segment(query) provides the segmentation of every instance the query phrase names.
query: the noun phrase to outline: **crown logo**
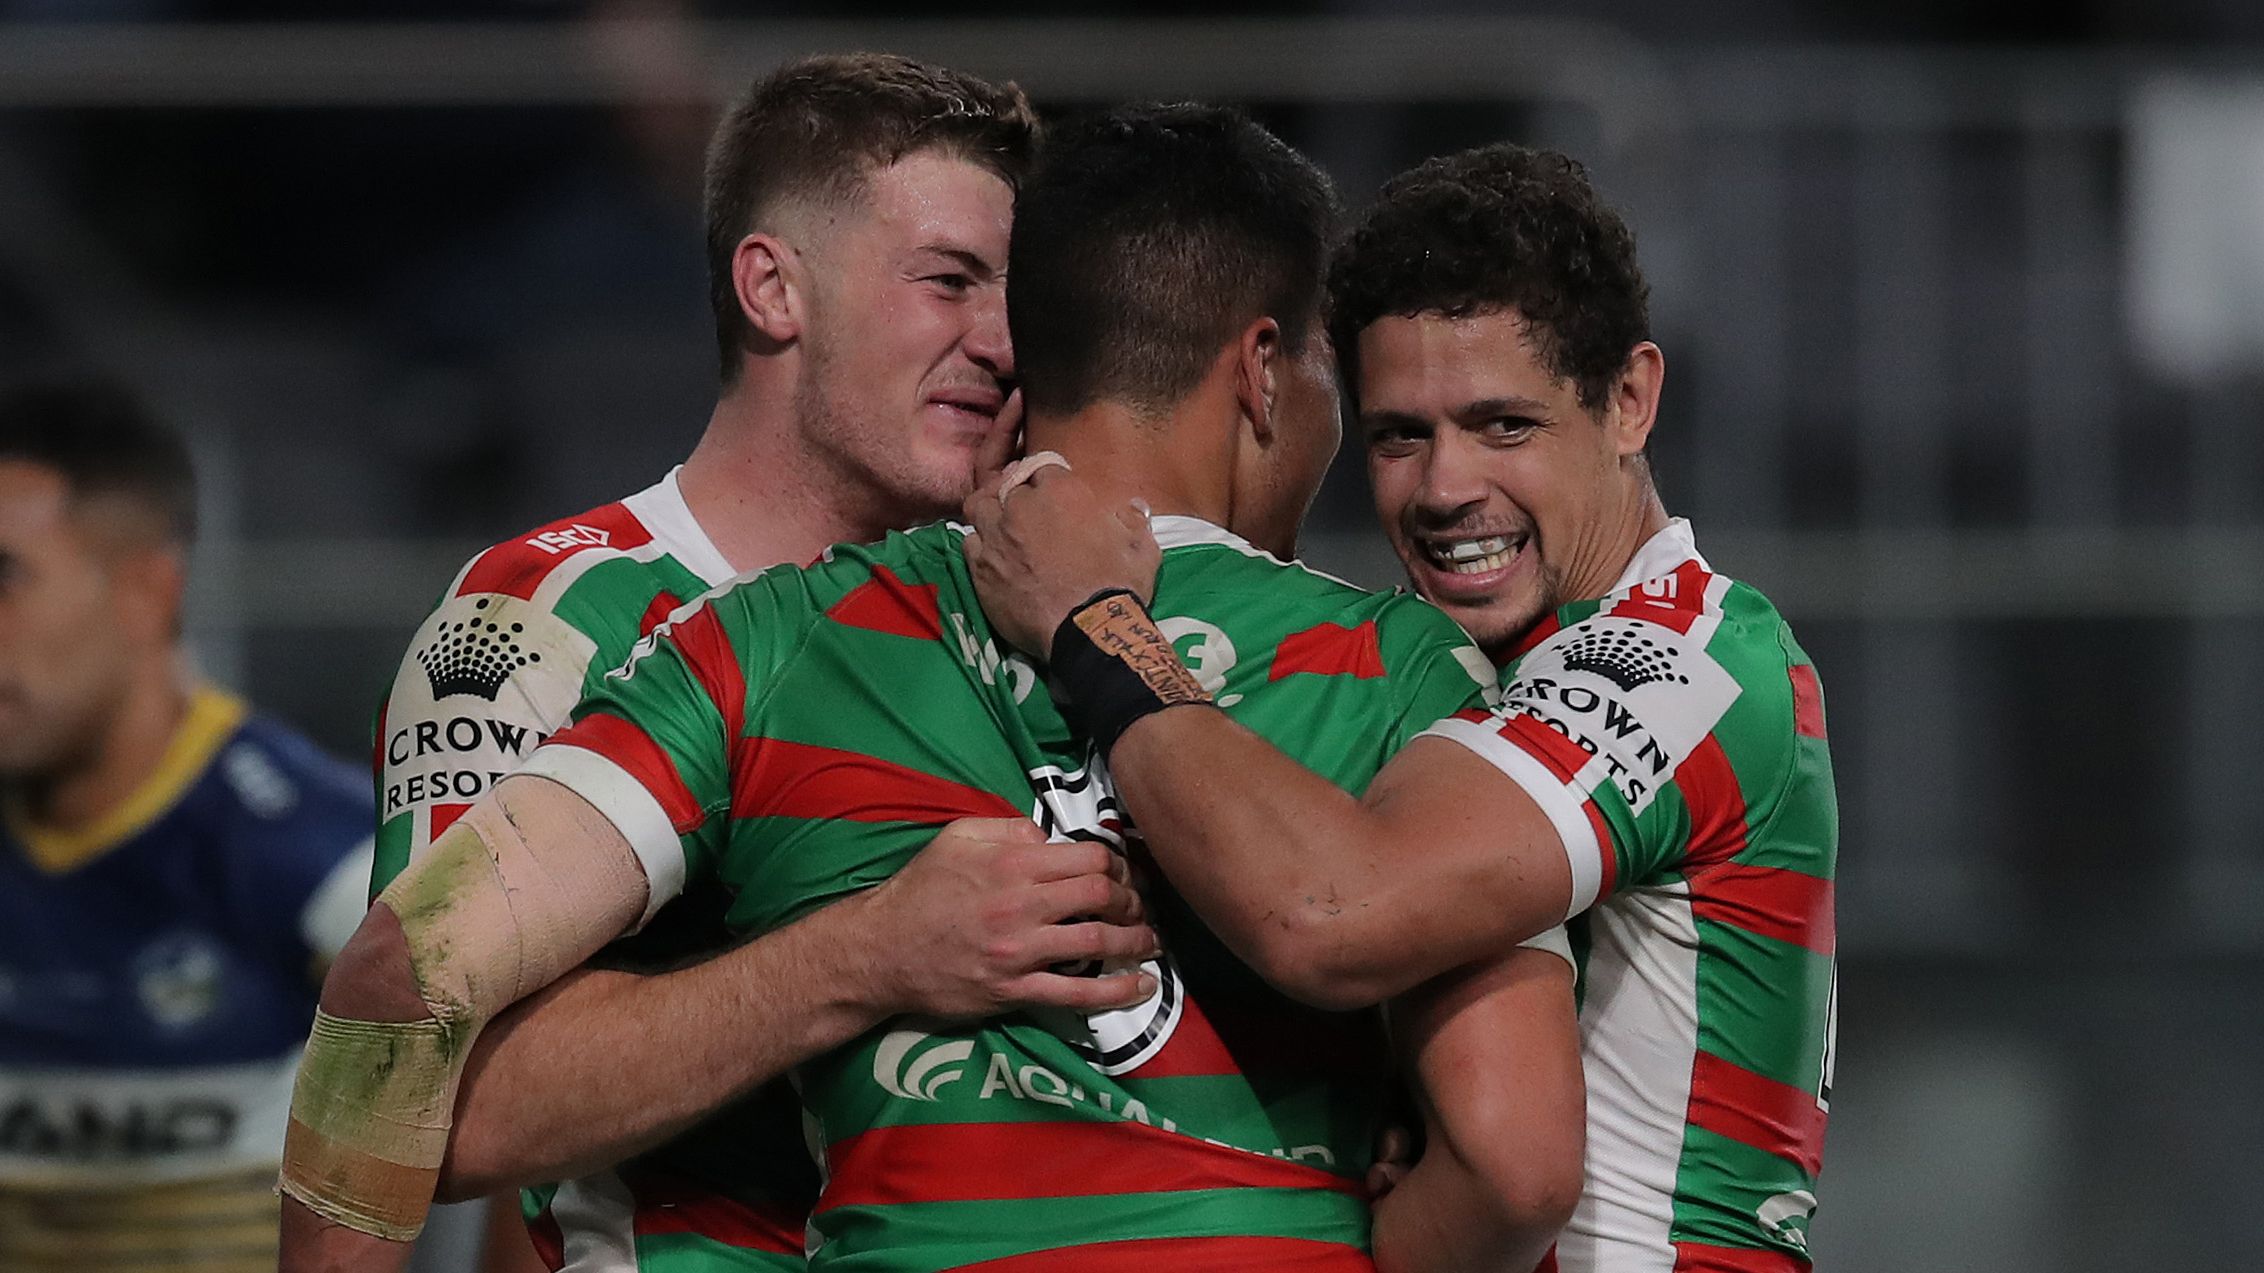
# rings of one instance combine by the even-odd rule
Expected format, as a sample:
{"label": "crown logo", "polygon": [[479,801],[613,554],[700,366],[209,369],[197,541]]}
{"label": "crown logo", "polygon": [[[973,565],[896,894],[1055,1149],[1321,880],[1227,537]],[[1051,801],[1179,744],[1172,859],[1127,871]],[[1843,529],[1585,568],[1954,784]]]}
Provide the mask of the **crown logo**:
{"label": "crown logo", "polygon": [[474,603],[475,614],[469,619],[442,626],[432,643],[415,653],[435,700],[458,694],[471,694],[493,703],[506,680],[519,668],[542,661],[540,653],[523,651],[518,639],[523,633],[523,623],[499,624],[486,614],[492,599],[482,598]]}
{"label": "crown logo", "polygon": [[1590,672],[1608,679],[1623,692],[1631,692],[1645,684],[1668,681],[1689,685],[1689,678],[1676,673],[1670,651],[1649,640],[1625,631],[1609,631],[1583,626],[1581,636],[1563,649],[1562,662],[1567,669]]}

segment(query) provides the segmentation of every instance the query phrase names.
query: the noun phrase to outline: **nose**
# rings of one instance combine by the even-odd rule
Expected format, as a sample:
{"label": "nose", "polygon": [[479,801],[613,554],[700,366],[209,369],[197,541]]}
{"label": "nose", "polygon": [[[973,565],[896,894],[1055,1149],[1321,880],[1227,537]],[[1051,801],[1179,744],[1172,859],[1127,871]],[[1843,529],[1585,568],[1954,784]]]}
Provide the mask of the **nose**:
{"label": "nose", "polygon": [[1415,512],[1425,522],[1443,525],[1457,521],[1483,503],[1488,492],[1478,446],[1459,429],[1444,428],[1437,431],[1421,456],[1421,480],[1415,492]]}
{"label": "nose", "polygon": [[963,348],[968,358],[1000,380],[1010,380],[1014,374],[1014,362],[1003,287],[984,288],[975,302],[970,328],[963,342]]}

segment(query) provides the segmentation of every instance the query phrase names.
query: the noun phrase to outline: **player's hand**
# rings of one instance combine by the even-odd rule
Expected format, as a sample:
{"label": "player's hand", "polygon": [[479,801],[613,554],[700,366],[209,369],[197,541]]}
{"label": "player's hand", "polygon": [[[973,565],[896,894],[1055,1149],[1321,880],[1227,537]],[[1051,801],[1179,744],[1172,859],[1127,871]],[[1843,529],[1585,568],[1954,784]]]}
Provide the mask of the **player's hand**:
{"label": "player's hand", "polygon": [[1005,466],[1021,456],[1023,443],[1021,426],[1023,415],[1023,396],[1018,386],[1010,389],[995,422],[995,428],[978,449],[974,463],[973,478],[977,486],[994,480]]}
{"label": "player's hand", "polygon": [[1069,614],[1099,591],[1125,587],[1144,600],[1151,598],[1161,555],[1143,507],[1104,500],[1088,480],[1057,461],[1018,481],[1015,466],[979,487],[965,502],[964,515],[976,530],[965,542],[965,556],[985,613],[995,631],[1016,648],[1044,659],[1048,657],[1054,633]]}
{"label": "player's hand", "polygon": [[[1024,1008],[1051,1007],[1089,1013],[1137,1005],[1154,992],[1154,981],[1136,966],[1161,952],[1121,857],[1100,843],[1048,843],[1043,831],[1026,819],[963,819],[947,826],[907,867],[858,900],[879,968],[884,1004],[894,1013],[972,1020]],[[1105,971],[1097,976],[1063,975],[1053,967],[1098,962]]]}

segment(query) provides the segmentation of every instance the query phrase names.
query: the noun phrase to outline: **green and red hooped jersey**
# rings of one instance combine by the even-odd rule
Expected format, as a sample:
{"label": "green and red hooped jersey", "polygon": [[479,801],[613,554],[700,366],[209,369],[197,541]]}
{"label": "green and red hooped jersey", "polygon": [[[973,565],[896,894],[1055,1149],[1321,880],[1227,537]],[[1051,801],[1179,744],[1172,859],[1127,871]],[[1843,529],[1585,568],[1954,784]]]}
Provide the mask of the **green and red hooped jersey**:
{"label": "green and red hooped jersey", "polygon": [[[471,559],[418,630],[376,721],[374,762],[381,822],[371,892],[374,896],[440,833],[570,719],[574,707],[669,611],[730,579],[732,571],[685,507],[673,473],[644,491],[498,544]],[[598,1270],[801,1270],[805,1219],[818,1181],[800,1132],[798,1105],[786,1084],[772,1085],[615,1171],[527,1192],[523,1202],[536,1245],[553,1267]],[[719,915],[697,914],[699,899],[688,899],[606,957],[619,965],[658,962],[723,937]]]}
{"label": "green and red hooped jersey", "polygon": [[1467,712],[1429,732],[1466,744],[1534,798],[1563,839],[1575,879],[1573,942],[1582,959],[1581,1035],[1588,1094],[1587,1186],[1554,1256],[1563,1273],[1787,1273],[1808,1268],[1806,1229],[1816,1203],[1837,1025],[1833,884],[1838,822],[1818,676],[1781,616],[1758,591],[1714,572],[1696,552],[1687,523],[1677,520],[1645,544],[1610,596],[1557,610],[1502,672],[1502,702],[1491,712]]}
{"label": "green and red hooped jersey", "polygon": [[[833,1270],[1367,1270],[1368,1215],[1361,1185],[1389,1074],[1376,1015],[1313,1013],[1270,991],[1166,894],[1155,906],[1169,953],[1149,1004],[1096,1018],[1014,1016],[962,1028],[902,1019],[800,1069],[797,1078],[828,1175],[812,1221],[812,1267]],[[1032,816],[1057,836],[1122,844],[1130,831],[1087,744],[1074,740],[1033,668],[991,638],[960,554],[963,529],[939,525],[833,553],[810,569],[769,571],[674,614],[528,765],[585,796],[626,834],[661,897],[688,880],[716,874],[736,889],[733,926],[764,931],[895,873],[946,823],[961,816]],[[1451,619],[1412,596],[1371,594],[1271,557],[1208,523],[1164,516],[1155,525],[1165,549],[1154,614],[1224,709],[1314,770],[1357,792],[1404,742],[1445,714],[1487,701],[1493,671]]]}

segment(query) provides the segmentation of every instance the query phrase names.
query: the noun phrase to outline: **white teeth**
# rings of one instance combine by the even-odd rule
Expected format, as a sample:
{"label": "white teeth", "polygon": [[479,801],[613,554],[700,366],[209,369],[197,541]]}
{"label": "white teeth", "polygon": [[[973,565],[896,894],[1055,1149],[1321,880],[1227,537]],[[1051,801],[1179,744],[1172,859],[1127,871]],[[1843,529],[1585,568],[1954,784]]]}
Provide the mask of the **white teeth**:
{"label": "white teeth", "polygon": [[1447,543],[1433,541],[1425,544],[1425,550],[1438,566],[1452,573],[1463,574],[1477,574],[1499,569],[1508,565],[1522,545],[1522,538],[1514,542],[1507,536],[1493,536]]}

